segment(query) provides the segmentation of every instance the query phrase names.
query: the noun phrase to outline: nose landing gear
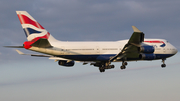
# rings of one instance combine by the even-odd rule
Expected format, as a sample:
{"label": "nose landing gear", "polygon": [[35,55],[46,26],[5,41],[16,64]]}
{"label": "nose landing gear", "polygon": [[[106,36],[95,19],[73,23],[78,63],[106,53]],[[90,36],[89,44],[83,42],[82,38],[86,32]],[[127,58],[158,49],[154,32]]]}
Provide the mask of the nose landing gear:
{"label": "nose landing gear", "polygon": [[163,65],[162,63],[161,67],[164,68],[166,67],[165,60],[167,59],[162,59]]}

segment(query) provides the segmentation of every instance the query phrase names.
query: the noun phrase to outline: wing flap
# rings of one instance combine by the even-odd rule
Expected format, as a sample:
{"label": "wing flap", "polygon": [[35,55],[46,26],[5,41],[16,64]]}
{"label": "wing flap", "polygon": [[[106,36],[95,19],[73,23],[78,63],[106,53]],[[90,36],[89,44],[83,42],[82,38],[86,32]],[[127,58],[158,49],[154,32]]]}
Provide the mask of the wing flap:
{"label": "wing flap", "polygon": [[54,60],[55,60],[55,62],[59,60],[64,60],[68,62],[73,61],[73,60],[63,58],[57,57],[51,56],[53,57],[48,58]]}

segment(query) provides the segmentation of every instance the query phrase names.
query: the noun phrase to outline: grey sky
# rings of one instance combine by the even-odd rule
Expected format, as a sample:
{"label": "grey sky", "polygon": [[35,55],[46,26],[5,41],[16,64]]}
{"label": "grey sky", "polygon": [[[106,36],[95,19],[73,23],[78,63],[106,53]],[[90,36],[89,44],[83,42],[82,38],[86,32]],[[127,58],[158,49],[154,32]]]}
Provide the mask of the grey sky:
{"label": "grey sky", "polygon": [[[20,61],[15,63],[9,64],[1,65],[0,72],[0,96],[1,94],[0,100],[3,101],[25,101],[23,100],[30,101],[51,101],[49,100],[57,101],[61,100],[66,101],[86,101],[111,101],[109,100],[118,101],[122,100],[125,101],[171,101],[179,101],[180,97],[180,83],[179,79],[180,77],[179,73],[180,69],[179,67],[180,63],[178,59],[180,54],[179,53],[172,58],[169,58],[167,62],[167,68],[162,69],[160,66],[161,61],[145,62],[129,62],[128,68],[125,70],[121,70],[118,68],[106,71],[105,73],[99,73],[98,68],[88,66],[88,65],[83,66],[78,62],[74,68],[64,68],[60,67],[56,64],[48,60],[36,59],[39,61]],[[115,65],[119,67],[120,63],[115,63]]]}
{"label": "grey sky", "polygon": [[[118,101],[122,100],[125,101],[135,100],[140,101],[150,101],[154,100],[158,101],[162,100],[167,101],[171,100],[175,101],[179,101],[180,87],[179,76],[179,55],[166,60],[167,68],[163,69],[160,68],[161,61],[145,62],[129,62],[128,69],[124,71],[119,70],[120,63],[116,64],[117,68],[108,71],[103,74],[99,73],[98,69],[91,66],[83,66],[79,63],[73,68],[63,68],[47,58],[36,58],[28,56],[22,56],[17,54],[14,49],[8,49],[1,46],[8,45],[22,45],[26,38],[15,11],[18,10],[24,10],[28,12],[44,27],[57,39],[64,41],[115,41],[129,38],[133,32],[131,26],[133,25],[145,33],[145,38],[159,38],[166,39],[180,50],[180,6],[180,0],[135,0],[137,1],[129,0],[53,0],[1,0],[0,3],[0,41],[0,96],[0,100],[5,101],[10,101],[14,100],[23,101],[29,99],[30,101],[49,100],[58,101],[62,99],[64,101],[71,100],[89,100],[98,101],[102,100],[107,101],[111,100]],[[23,49],[19,49],[24,52],[30,52]]]}
{"label": "grey sky", "polygon": [[[100,1],[94,0],[35,0],[27,1],[23,0],[0,0],[0,13],[1,11],[0,20],[0,35],[1,35],[0,39],[1,41],[0,46],[9,45],[22,45],[26,39],[18,18],[15,12],[17,10],[26,10],[44,27],[56,38],[60,40],[67,41],[115,41],[129,38],[133,32],[131,26],[134,25],[138,28],[145,33],[145,38],[159,38],[166,39],[169,41],[179,49],[180,49],[179,43],[180,33],[179,27],[180,25],[180,6],[179,8],[180,1],[178,0],[168,1],[170,0],[156,0],[150,1],[138,0],[134,1],[128,0],[98,0]],[[19,56],[11,49],[4,49],[2,46],[0,49],[0,61],[5,60],[3,59],[10,60],[14,57],[19,58]],[[12,56],[11,58],[8,56]]]}
{"label": "grey sky", "polygon": [[[73,68],[65,68],[50,60],[47,58],[38,58],[27,56],[22,56],[17,54],[14,49],[8,49],[1,46],[8,45],[22,45],[26,38],[21,26],[18,18],[15,12],[17,10],[26,10],[44,27],[57,39],[64,41],[115,41],[129,38],[133,32],[131,26],[134,25],[145,33],[145,38],[159,38],[166,39],[180,50],[179,42],[180,44],[180,31],[180,0],[150,0],[152,1],[144,0],[137,0],[135,1],[127,0],[76,0],[1,0],[0,3],[0,41],[0,101],[78,101],[139,101],[179,101],[180,88],[179,73],[180,70],[179,53],[166,61],[167,67],[163,69],[160,67],[161,63],[161,60],[156,61],[138,62],[128,62],[127,70],[119,70],[121,63],[115,63],[116,69],[107,70],[105,73],[99,73],[98,68],[80,63],[76,63]],[[19,49],[27,54],[31,52],[24,49]]]}

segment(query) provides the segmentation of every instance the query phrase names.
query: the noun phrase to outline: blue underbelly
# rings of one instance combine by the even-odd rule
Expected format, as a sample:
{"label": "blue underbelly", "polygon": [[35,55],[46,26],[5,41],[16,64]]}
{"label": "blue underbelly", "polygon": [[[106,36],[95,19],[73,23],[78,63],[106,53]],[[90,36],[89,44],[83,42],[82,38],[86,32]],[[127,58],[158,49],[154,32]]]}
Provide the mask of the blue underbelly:
{"label": "blue underbelly", "polygon": [[[81,61],[107,61],[112,57],[116,55],[117,54],[106,54],[102,55],[59,55],[58,57],[64,58],[72,60]],[[155,56],[155,60],[158,59],[167,58],[172,56],[175,54],[155,54],[156,58]],[[142,60],[138,57],[136,58],[132,58],[128,57],[127,56],[126,61],[133,61],[134,59],[134,61],[138,60]],[[117,61],[122,61],[122,59],[121,59]]]}

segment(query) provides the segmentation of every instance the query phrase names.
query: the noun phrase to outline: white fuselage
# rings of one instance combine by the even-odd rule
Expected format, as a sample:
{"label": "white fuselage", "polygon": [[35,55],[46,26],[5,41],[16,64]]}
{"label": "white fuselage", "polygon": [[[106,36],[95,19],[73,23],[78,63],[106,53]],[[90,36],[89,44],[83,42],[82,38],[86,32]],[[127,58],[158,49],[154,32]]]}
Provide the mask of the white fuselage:
{"label": "white fuselage", "polygon": [[[98,56],[102,56],[107,57],[108,60],[110,56],[111,57],[114,56],[120,52],[128,41],[129,40],[120,40],[122,41],[98,42],[70,42],[56,41],[49,43],[54,47],[52,48],[45,48],[31,47],[30,50],[31,50],[47,54],[63,58],[71,59],[79,61],[96,61],[96,59]],[[157,55],[157,59],[168,57],[172,56],[177,53],[177,49],[167,41],[163,39],[145,39],[143,43],[141,44],[151,45],[149,46],[154,46],[155,49],[154,54]],[[157,41],[157,40],[162,42],[164,43],[151,43],[145,41]],[[161,47],[162,44],[165,44],[165,46]],[[137,60],[136,58],[135,60]]]}

